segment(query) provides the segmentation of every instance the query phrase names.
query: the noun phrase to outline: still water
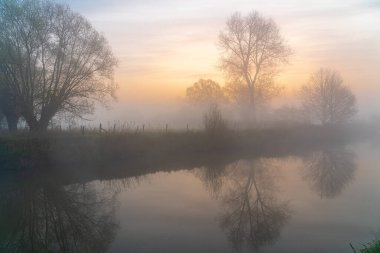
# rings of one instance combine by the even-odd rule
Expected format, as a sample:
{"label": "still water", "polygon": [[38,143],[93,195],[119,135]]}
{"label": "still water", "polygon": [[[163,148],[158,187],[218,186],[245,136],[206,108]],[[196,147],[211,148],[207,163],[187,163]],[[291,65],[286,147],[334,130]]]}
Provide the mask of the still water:
{"label": "still water", "polygon": [[331,147],[299,156],[240,159],[224,165],[215,167],[181,168],[168,172],[164,169],[137,177],[119,178],[62,185],[52,180],[24,180],[16,185],[7,180],[2,180],[0,191],[0,252],[192,252],[352,252],[349,245],[359,246],[372,240],[380,227],[380,148],[372,142],[339,147]]}

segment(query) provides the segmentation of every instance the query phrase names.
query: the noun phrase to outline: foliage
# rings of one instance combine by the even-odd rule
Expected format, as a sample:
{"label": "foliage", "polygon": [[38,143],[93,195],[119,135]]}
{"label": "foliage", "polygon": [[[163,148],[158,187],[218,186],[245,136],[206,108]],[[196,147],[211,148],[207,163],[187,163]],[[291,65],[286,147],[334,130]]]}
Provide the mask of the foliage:
{"label": "foliage", "polygon": [[367,253],[376,253],[380,252],[380,231],[376,233],[376,239],[368,243],[361,245],[363,246],[359,249],[358,250],[353,247],[351,243],[350,245],[354,252]]}
{"label": "foliage", "polygon": [[372,243],[360,250],[360,253],[376,253],[380,252],[380,243],[379,241],[377,242]]}

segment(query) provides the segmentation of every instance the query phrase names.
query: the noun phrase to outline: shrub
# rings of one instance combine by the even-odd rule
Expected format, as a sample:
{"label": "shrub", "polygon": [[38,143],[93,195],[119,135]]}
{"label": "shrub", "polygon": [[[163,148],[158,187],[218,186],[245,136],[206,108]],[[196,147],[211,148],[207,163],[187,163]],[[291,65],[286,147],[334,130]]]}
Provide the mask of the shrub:
{"label": "shrub", "polygon": [[222,114],[218,106],[219,105],[214,104],[209,107],[208,111],[204,114],[204,124],[205,130],[207,133],[214,134],[219,134],[225,132],[226,129],[227,131],[227,125],[225,120],[223,119]]}

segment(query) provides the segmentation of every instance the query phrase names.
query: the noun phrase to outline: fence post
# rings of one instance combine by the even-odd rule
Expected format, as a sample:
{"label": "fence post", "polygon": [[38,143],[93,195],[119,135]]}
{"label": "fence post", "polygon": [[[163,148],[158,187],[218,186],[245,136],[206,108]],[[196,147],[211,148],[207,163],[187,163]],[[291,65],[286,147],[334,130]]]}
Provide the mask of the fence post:
{"label": "fence post", "polygon": [[101,134],[102,130],[102,124],[100,122],[99,127],[99,131]]}
{"label": "fence post", "polygon": [[168,131],[168,124],[166,124],[165,132],[167,133]]}

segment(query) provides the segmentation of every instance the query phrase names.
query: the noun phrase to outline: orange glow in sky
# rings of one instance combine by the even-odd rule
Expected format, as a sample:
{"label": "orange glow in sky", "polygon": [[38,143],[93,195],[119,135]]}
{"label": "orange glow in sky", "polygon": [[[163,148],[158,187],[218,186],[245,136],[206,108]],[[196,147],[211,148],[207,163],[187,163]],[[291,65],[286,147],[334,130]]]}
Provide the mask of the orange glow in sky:
{"label": "orange glow in sky", "polygon": [[346,84],[350,86],[360,99],[375,98],[375,94],[380,94],[380,7],[378,0],[328,0],[286,1],[240,0],[236,1],[208,0],[180,1],[169,0],[91,1],[69,1],[61,0],[88,18],[95,27],[105,35],[119,60],[119,65],[114,76],[120,87],[118,94],[119,100],[176,100],[184,98],[186,88],[201,78],[211,78],[224,85],[223,75],[217,67],[219,54],[216,44],[219,32],[224,27],[226,19],[236,10],[245,14],[252,10],[257,10],[265,16],[273,18],[280,28],[283,36],[294,51],[288,66],[283,66],[278,80],[279,84],[285,87],[288,94],[294,93],[299,86],[307,82],[309,75],[320,67],[327,67],[335,69],[340,72]]}

